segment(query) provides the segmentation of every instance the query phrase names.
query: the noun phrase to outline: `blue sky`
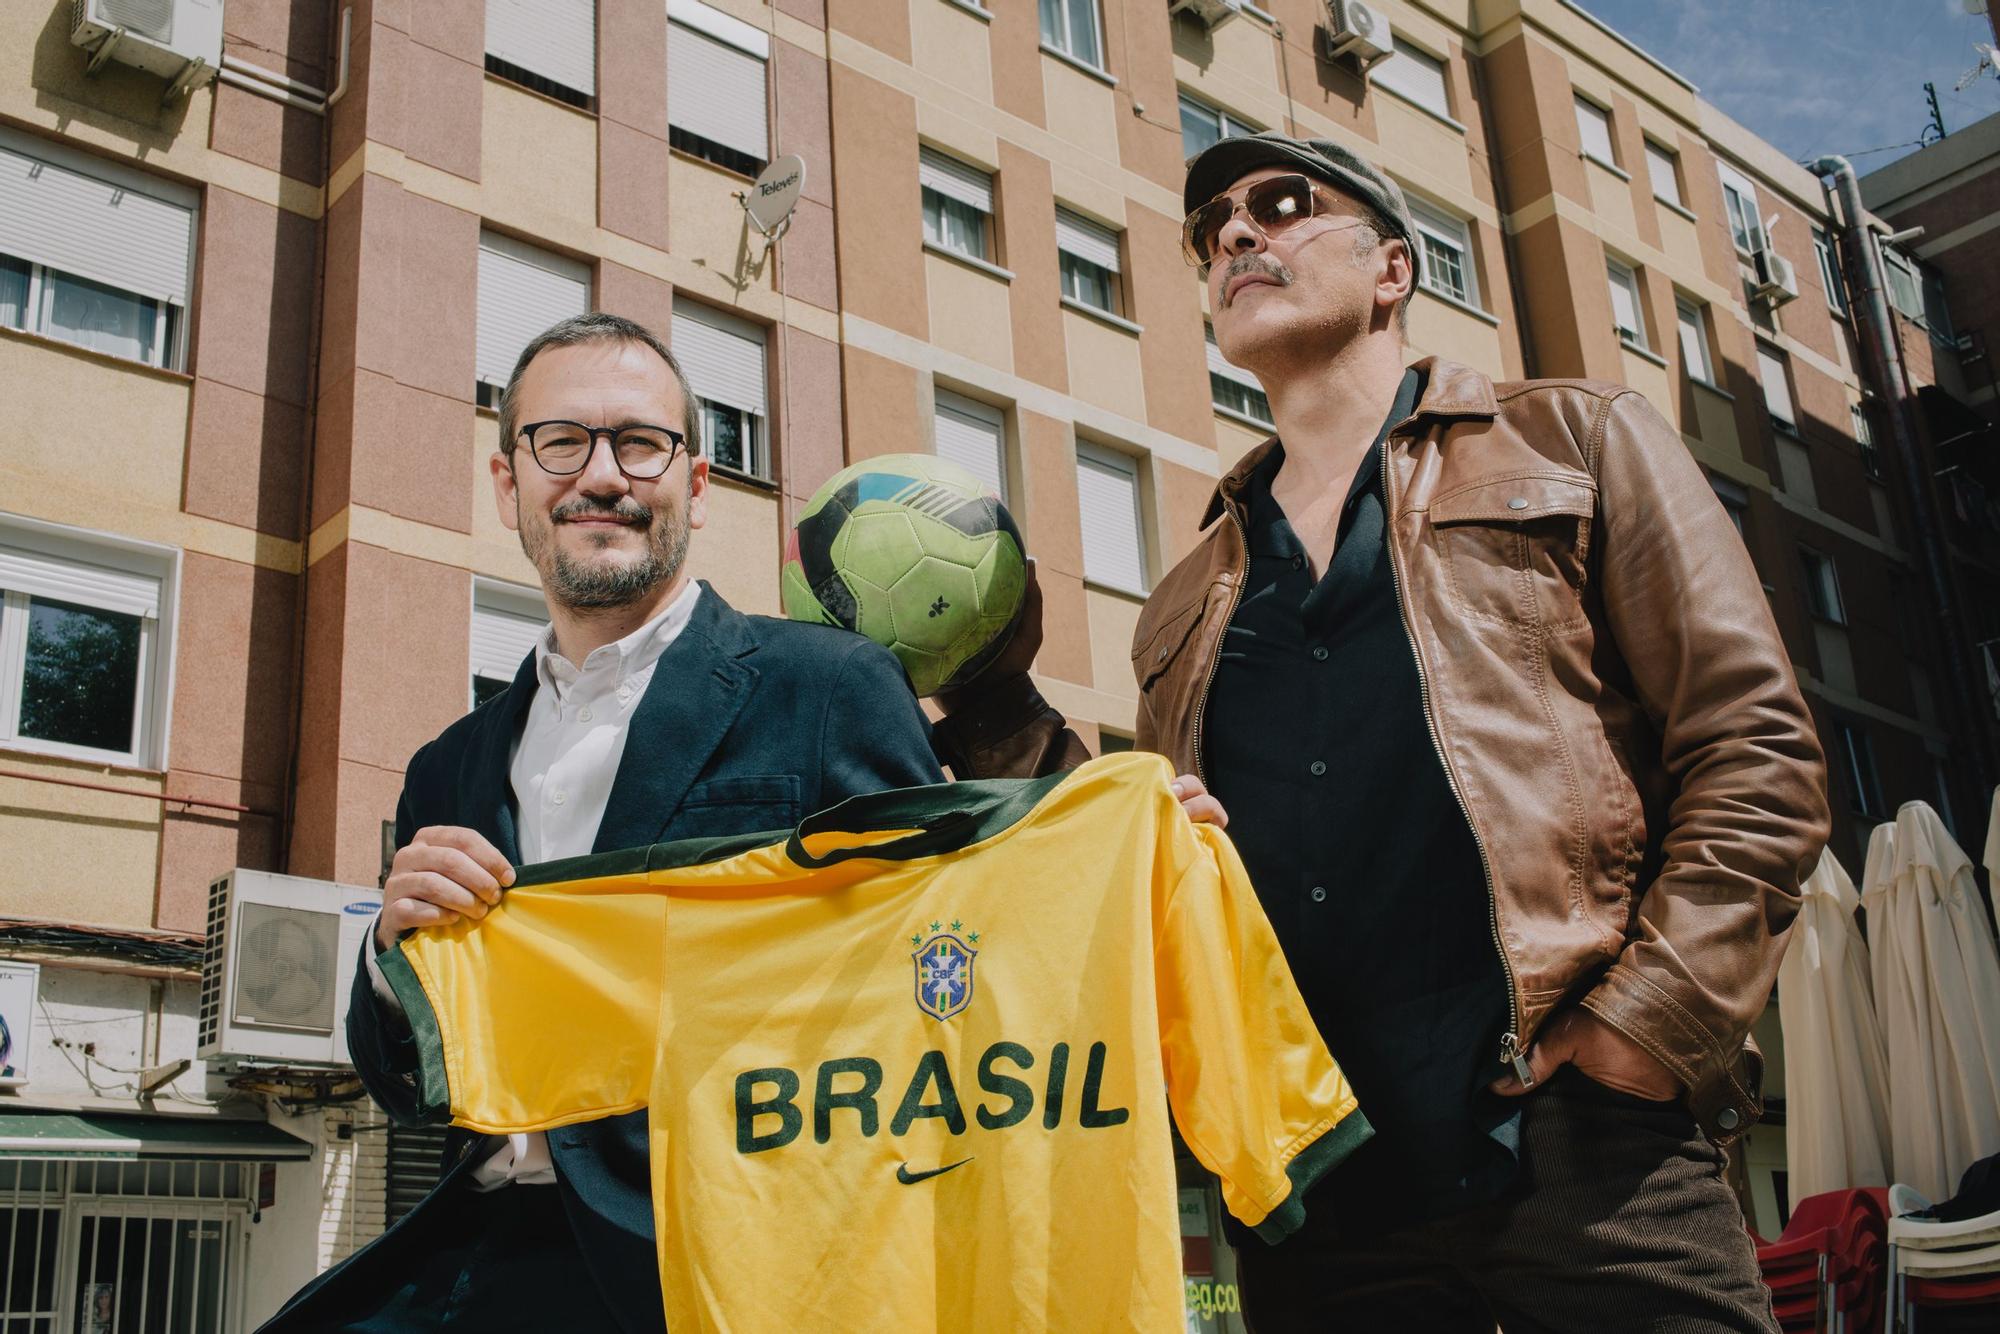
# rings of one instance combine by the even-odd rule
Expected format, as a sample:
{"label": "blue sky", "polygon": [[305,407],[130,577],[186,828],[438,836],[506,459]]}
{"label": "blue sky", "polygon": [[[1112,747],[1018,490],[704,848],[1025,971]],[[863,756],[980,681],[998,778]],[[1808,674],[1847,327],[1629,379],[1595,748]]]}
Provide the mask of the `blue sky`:
{"label": "blue sky", "polygon": [[1848,154],[1863,174],[1913,150],[1910,146],[1860,155],[1867,150],[1914,141],[1929,121],[1923,83],[1935,82],[1947,131],[1953,131],[2000,110],[2000,80],[1989,69],[1960,93],[1952,88],[1980,60],[1973,44],[1995,40],[1988,18],[1967,14],[1962,0],[1580,0],[1581,6],[1699,87],[1704,98],[1796,159],[1828,152]]}

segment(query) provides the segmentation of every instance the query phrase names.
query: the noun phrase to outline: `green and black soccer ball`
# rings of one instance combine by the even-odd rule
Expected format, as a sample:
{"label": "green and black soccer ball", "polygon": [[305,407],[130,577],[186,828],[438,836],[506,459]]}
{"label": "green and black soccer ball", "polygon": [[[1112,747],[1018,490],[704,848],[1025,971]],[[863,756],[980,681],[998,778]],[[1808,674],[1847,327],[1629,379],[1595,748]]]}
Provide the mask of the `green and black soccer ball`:
{"label": "green and black soccer ball", "polygon": [[810,500],[789,537],[781,584],[785,611],[789,619],[835,625],[861,633],[896,654],[920,697],[970,680],[1005,648],[1012,636],[1025,591],[1025,551],[1018,528],[997,496],[967,470],[931,455],[899,454],[866,459],[835,474]]}

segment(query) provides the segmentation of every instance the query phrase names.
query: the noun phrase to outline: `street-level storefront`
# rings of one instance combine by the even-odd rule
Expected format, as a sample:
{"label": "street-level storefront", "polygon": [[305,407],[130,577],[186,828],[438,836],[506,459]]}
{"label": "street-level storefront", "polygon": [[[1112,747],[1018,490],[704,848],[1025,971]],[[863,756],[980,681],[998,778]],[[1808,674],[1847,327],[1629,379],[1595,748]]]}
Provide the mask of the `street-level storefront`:
{"label": "street-level storefront", "polygon": [[83,1113],[22,1109],[0,1115],[0,1328],[40,1334],[120,1334],[167,1330],[222,1334],[241,1328],[249,1257],[248,1226],[271,1197],[277,1163],[309,1160],[315,1147],[260,1120]]}

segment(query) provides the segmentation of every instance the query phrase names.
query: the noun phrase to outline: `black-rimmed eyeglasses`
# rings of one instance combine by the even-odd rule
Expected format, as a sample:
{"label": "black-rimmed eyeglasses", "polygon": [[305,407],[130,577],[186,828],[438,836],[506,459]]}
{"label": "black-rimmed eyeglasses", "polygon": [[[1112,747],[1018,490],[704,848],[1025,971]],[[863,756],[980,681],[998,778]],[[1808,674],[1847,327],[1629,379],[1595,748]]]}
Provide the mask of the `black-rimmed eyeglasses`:
{"label": "black-rimmed eyeglasses", "polygon": [[638,424],[616,428],[588,426],[574,421],[554,420],[529,424],[519,429],[539,467],[553,475],[575,475],[585,469],[600,437],[609,440],[613,462],[623,475],[634,480],[651,480],[663,476],[686,441],[682,433],[662,426]]}

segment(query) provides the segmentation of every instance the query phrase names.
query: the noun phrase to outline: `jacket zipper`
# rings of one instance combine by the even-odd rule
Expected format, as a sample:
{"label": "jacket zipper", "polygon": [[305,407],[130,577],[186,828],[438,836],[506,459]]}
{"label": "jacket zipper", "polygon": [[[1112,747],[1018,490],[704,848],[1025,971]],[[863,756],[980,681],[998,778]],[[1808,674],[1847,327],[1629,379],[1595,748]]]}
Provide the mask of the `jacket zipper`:
{"label": "jacket zipper", "polygon": [[[1479,853],[1488,894],[1490,934],[1507,979],[1508,1027],[1501,1037],[1500,1060],[1509,1065],[1525,1088],[1535,1084],[1519,1033],[1521,1027],[1517,977],[1499,932],[1497,901],[1488,851],[1464,798],[1452,766],[1438,736],[1429,683],[1404,592],[1403,577],[1392,529],[1395,510],[1391,479],[1387,464],[1388,451],[1386,439],[1379,462],[1385,509],[1385,541],[1397,603],[1419,679],[1421,704],[1426,727],[1449,786],[1469,827]],[[1414,417],[1392,429],[1391,435]]]}
{"label": "jacket zipper", "polygon": [[1207,781],[1203,771],[1201,737],[1206,703],[1219,667],[1221,648],[1234,612],[1239,604],[1247,572],[1247,539],[1232,509],[1225,503],[1223,509],[1237,535],[1242,558],[1228,608],[1223,619],[1204,683],[1196,700],[1192,731],[1193,765],[1195,775],[1206,788]]}

